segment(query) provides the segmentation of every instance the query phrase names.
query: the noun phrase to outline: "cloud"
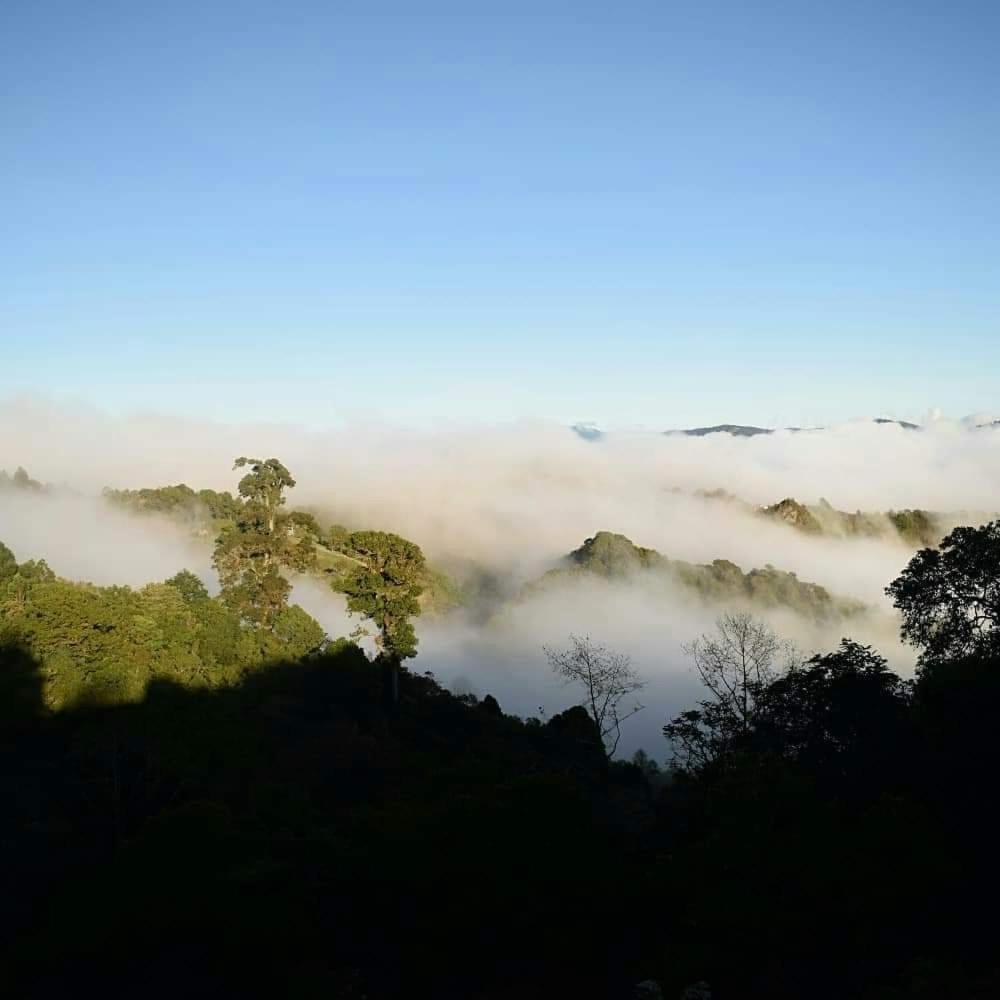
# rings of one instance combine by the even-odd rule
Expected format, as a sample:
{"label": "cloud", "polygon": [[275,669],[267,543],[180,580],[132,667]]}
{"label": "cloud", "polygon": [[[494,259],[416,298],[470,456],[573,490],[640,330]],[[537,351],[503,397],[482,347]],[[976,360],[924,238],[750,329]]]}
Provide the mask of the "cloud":
{"label": "cloud", "polygon": [[[912,507],[989,512],[1000,496],[1000,431],[937,418],[922,432],[862,421],[808,433],[779,432],[750,438],[621,433],[590,441],[559,425],[527,421],[501,426],[446,425],[430,430],[362,423],[324,432],[271,423],[236,425],[153,415],[115,417],[93,407],[29,399],[0,403],[0,467],[25,466],[35,478],[72,488],[41,503],[7,497],[0,501],[0,536],[22,558],[43,557],[66,576],[134,584],[164,578],[185,565],[211,579],[210,552],[171,526],[110,511],[97,498],[102,486],[135,487],[185,482],[196,488],[233,489],[238,478],[231,465],[239,454],[281,457],[298,481],[290,502],[314,507],[349,526],[393,530],[420,543],[431,558],[461,575],[475,568],[496,574],[512,593],[599,529],[620,532],[673,558],[702,562],[725,557],[747,569],[769,563],[877,607],[870,620],[856,626],[904,669],[913,659],[895,643],[895,625],[881,591],[910,558],[906,548],[892,540],[815,538],[760,518],[739,506],[692,495],[695,490],[723,489],[753,504],[772,503],[788,495],[809,503],[824,497],[837,508],[875,510]],[[710,626],[715,610],[692,603],[688,595],[595,582],[514,606],[486,625],[461,615],[420,622],[420,669],[432,669],[449,682],[497,694],[507,709],[523,712],[564,707],[571,697],[549,677],[540,646],[563,643],[570,632],[584,633],[631,654],[652,680],[640,730],[657,739],[666,706],[683,707],[697,692],[679,645]],[[351,630],[341,599],[312,581],[297,582],[295,597],[335,635]],[[815,632],[790,615],[774,621],[807,648],[829,648],[841,638],[833,630]]]}
{"label": "cloud", "polygon": [[196,543],[183,528],[166,522],[137,519],[114,509],[96,497],[61,493],[42,495],[7,489],[0,492],[0,540],[13,550],[18,562],[43,558],[61,576],[105,585],[120,584],[135,586],[165,579],[185,568],[197,573],[212,589],[217,589],[209,548]]}

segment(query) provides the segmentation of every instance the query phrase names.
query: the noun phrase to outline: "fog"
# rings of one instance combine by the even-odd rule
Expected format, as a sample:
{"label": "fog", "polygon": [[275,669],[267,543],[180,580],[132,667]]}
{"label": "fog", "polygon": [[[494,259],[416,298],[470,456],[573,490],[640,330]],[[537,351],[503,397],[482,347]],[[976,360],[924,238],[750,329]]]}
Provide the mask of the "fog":
{"label": "fog", "polygon": [[182,527],[165,520],[150,521],[133,517],[112,507],[97,497],[67,493],[38,494],[13,490],[0,491],[0,540],[13,550],[19,562],[29,559],[44,559],[60,576],[102,585],[123,584],[137,587],[152,581],[162,581],[186,567],[217,589],[211,563],[211,550],[204,544],[200,544]]}
{"label": "fog", "polygon": [[[560,425],[527,421],[507,426],[441,426],[430,430],[357,424],[323,432],[273,424],[232,425],[151,415],[116,417],[91,407],[33,399],[0,403],[0,468],[26,467],[33,477],[61,487],[48,495],[0,493],[0,538],[22,559],[44,557],[61,576],[137,586],[188,567],[214,586],[209,539],[197,541],[178,525],[112,510],[98,497],[103,486],[135,488],[185,482],[195,488],[234,489],[236,455],[278,456],[298,480],[288,500],[348,525],[393,530],[420,543],[431,560],[459,576],[485,571],[499,577],[510,595],[598,530],[618,531],[673,558],[704,562],[726,557],[746,570],[769,563],[872,606],[870,613],[851,623],[818,628],[789,613],[767,616],[775,628],[808,652],[836,646],[842,630],[874,644],[904,673],[912,668],[913,653],[900,647],[883,590],[912,553],[895,540],[815,538],[760,518],[738,504],[696,496],[694,491],[724,489],[750,504],[773,503],[787,496],[812,504],[822,497],[845,511],[917,507],[948,511],[991,511],[1000,495],[1000,431],[937,418],[920,432],[862,420],[823,430],[743,438],[719,435],[698,438],[629,430],[588,442]],[[547,671],[542,645],[563,645],[572,631],[629,654],[649,682],[641,698],[648,707],[632,721],[622,749],[643,745],[660,760],[666,752],[659,731],[667,715],[688,705],[699,694],[681,645],[709,627],[721,608],[704,606],[676,588],[591,581],[552,588],[527,600],[507,601],[489,617],[455,613],[419,621],[420,650],[414,669],[429,670],[454,689],[495,694],[507,711],[552,714],[576,700]],[[294,597],[335,636],[353,629],[341,599],[313,580],[296,580]]]}

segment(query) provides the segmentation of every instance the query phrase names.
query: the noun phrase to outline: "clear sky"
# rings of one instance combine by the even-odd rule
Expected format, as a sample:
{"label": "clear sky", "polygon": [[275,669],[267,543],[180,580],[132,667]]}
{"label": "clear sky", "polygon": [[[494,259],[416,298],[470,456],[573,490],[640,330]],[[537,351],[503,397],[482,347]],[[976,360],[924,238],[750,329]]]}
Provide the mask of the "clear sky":
{"label": "clear sky", "polygon": [[877,412],[913,417],[936,405],[953,414],[1000,409],[1000,5],[994,1],[728,2],[414,3],[8,0],[0,8],[0,392],[80,396],[116,409],[149,408],[231,419],[284,419],[322,425],[348,418],[412,421],[529,416],[670,427],[709,422],[812,423]]}

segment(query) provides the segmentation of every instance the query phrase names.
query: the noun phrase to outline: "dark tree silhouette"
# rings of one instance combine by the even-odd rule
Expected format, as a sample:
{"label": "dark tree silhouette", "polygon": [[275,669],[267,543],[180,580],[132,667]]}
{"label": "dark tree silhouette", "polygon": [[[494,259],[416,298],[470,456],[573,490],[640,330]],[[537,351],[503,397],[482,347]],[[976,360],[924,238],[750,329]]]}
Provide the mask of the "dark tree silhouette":
{"label": "dark tree silhouette", "polygon": [[844,787],[869,788],[873,782],[884,788],[891,770],[900,768],[912,750],[907,716],[912,686],[888,669],[885,659],[871,648],[845,638],[836,652],[816,656],[773,681],[765,690],[757,726],[758,744],[797,761],[819,780]]}
{"label": "dark tree silhouette", "polygon": [[626,701],[646,684],[634,669],[628,656],[613,652],[585,637],[570,635],[570,647],[562,651],[545,647],[545,653],[554,672],[568,684],[576,684],[583,688],[585,700],[584,706],[597,729],[609,758],[613,756],[620,741],[622,724],[645,707],[637,702],[626,705]]}
{"label": "dark tree silhouette", "polygon": [[673,747],[675,764],[686,771],[704,768],[730,750],[746,743],[755,729],[767,688],[779,675],[782,657],[788,663],[794,660],[794,648],[784,642],[763,622],[746,613],[724,614],[717,620],[715,634],[704,634],[685,647],[701,680],[711,697],[700,702],[697,708],[682,713],[664,726],[663,733]]}
{"label": "dark tree silhouette", "polygon": [[938,549],[924,548],[913,557],[901,575],[885,589],[902,615],[901,635],[907,641],[922,648],[921,662],[955,658],[983,652],[996,653],[1000,647],[1000,520],[978,527],[958,527],[946,536]]}

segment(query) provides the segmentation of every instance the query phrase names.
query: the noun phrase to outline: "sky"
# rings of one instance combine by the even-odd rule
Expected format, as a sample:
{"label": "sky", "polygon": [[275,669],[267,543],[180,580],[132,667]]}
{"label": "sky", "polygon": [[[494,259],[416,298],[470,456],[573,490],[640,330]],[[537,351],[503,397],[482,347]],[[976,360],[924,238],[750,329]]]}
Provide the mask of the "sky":
{"label": "sky", "polygon": [[321,427],[356,421],[414,424],[535,418],[663,428],[723,422],[812,425],[866,414],[918,418],[935,406],[954,416],[1000,410],[1000,6],[992,2],[746,2],[497,3],[175,2],[168,4],[7,0],[0,8],[0,393],[91,401],[116,412],[152,411],[230,421],[274,419]]}

